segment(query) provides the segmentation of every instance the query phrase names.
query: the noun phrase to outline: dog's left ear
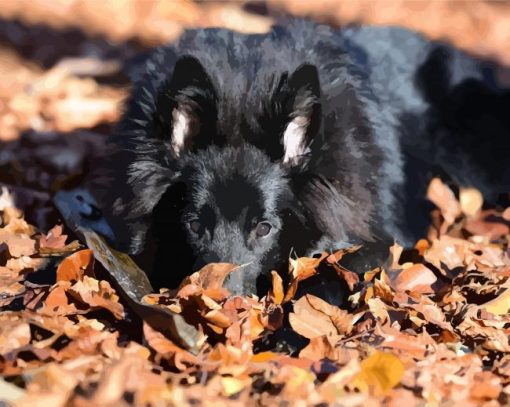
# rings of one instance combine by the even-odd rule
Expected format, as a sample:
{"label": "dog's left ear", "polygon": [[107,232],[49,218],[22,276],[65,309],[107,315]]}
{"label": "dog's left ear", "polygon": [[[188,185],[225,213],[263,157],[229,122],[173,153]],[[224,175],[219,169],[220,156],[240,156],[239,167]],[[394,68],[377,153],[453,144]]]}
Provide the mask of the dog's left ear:
{"label": "dog's left ear", "polygon": [[169,143],[172,151],[177,157],[185,150],[203,147],[213,142],[217,118],[217,94],[210,77],[200,62],[194,56],[182,56],[175,64],[172,75],[168,78],[160,91],[157,102],[156,119],[160,129],[160,137]]}
{"label": "dog's left ear", "polygon": [[285,109],[288,115],[281,139],[284,152],[282,160],[283,164],[291,166],[296,165],[300,162],[301,157],[307,153],[307,148],[319,129],[321,120],[321,106],[320,102],[321,92],[318,72],[316,66],[309,64],[303,64],[296,69],[288,78],[287,83],[289,95],[285,105]]}

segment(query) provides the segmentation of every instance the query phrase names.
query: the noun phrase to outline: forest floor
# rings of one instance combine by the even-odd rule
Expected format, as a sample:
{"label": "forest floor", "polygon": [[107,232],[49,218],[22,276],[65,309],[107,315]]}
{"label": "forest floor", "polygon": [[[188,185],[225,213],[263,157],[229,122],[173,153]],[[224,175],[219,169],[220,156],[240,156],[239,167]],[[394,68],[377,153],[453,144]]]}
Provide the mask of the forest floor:
{"label": "forest floor", "polygon": [[[156,46],[176,39],[185,27],[218,25],[246,32],[265,32],[285,11],[339,26],[352,23],[397,24],[413,28],[433,38],[443,38],[472,53],[510,66],[510,7],[503,3],[443,1],[384,2],[282,1],[237,3],[165,1],[90,2],[71,0],[5,2],[0,9],[0,269],[0,403],[19,406],[215,405],[405,405],[497,405],[510,403],[510,208],[486,208],[478,190],[462,189],[456,194],[437,178],[429,185],[428,198],[437,206],[429,233],[412,248],[404,249],[395,242],[382,266],[361,275],[341,266],[341,259],[356,248],[312,258],[294,258],[290,261],[288,286],[273,272],[272,289],[264,298],[231,296],[221,285],[234,266],[223,264],[211,265],[187,278],[177,290],[132,292],[116,278],[120,269],[140,279],[140,271],[123,256],[112,251],[94,236],[80,243],[63,224],[50,198],[70,175],[80,175],[94,164],[93,156],[120,117],[122,102],[129,93],[129,82],[120,69],[128,60]],[[299,283],[314,275],[332,270],[348,289],[348,303],[340,308],[312,295],[293,298]],[[296,354],[267,346],[283,323],[309,342]],[[500,82],[510,84],[508,69],[501,69]]]}

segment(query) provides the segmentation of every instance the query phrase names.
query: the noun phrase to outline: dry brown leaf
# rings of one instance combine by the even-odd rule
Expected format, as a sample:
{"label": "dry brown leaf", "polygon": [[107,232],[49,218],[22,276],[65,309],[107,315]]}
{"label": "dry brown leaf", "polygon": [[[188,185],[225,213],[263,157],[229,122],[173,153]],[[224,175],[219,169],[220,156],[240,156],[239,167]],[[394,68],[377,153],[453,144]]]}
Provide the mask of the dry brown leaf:
{"label": "dry brown leaf", "polygon": [[93,277],[94,256],[92,250],[88,249],[84,249],[68,256],[61,262],[56,271],[57,281],[77,281],[82,279],[84,275],[88,275],[89,277]]}
{"label": "dry brown leaf", "polygon": [[399,383],[404,373],[404,366],[400,360],[393,354],[384,352],[377,351],[361,362],[361,370],[354,379],[353,385],[363,391],[371,390],[376,394],[386,394]]}
{"label": "dry brown leaf", "polygon": [[507,221],[510,221],[510,207],[509,207],[505,209],[502,214],[503,219]]}
{"label": "dry brown leaf", "polygon": [[437,278],[431,270],[422,264],[415,264],[412,266],[404,269],[399,272],[392,285],[396,291],[412,291],[424,294],[434,293],[432,286],[437,280]]}
{"label": "dry brown leaf", "polygon": [[301,335],[309,339],[311,339],[325,335],[330,336],[338,336],[349,333],[352,328],[352,316],[346,312],[312,295],[305,295],[294,303],[293,313],[289,314],[289,321],[293,329]]}
{"label": "dry brown leaf", "polygon": [[293,299],[297,291],[299,282],[311,277],[317,273],[317,268],[324,259],[328,256],[324,251],[319,258],[312,258],[302,257],[295,259],[289,258],[289,273],[291,276],[291,280],[283,301],[285,303]]}
{"label": "dry brown leaf", "polygon": [[391,269],[393,270],[397,270],[401,268],[399,262],[401,256],[403,252],[403,247],[401,246],[396,242],[394,242],[394,244],[390,247],[391,261]]}
{"label": "dry brown leaf", "polygon": [[354,245],[347,248],[341,249],[332,254],[327,257],[327,262],[331,264],[335,264],[339,262],[344,256],[346,254],[350,254],[355,252],[362,248],[362,245]]}
{"label": "dry brown leaf", "polygon": [[305,358],[313,360],[320,360],[326,358],[332,360],[337,360],[336,353],[334,343],[331,343],[330,337],[326,336],[321,336],[310,339],[310,343],[304,348],[300,351],[299,355],[301,358]]}
{"label": "dry brown leaf", "polygon": [[271,295],[274,300],[274,303],[278,305],[282,303],[284,298],[283,285],[282,279],[280,275],[275,271],[271,271],[272,279],[272,290],[270,295]]}
{"label": "dry brown leaf", "polygon": [[506,288],[497,297],[490,301],[485,303],[481,306],[484,310],[492,314],[497,315],[507,315],[510,310],[510,288]]}
{"label": "dry brown leaf", "polygon": [[427,198],[435,204],[439,208],[444,219],[447,225],[452,225],[457,217],[461,214],[461,209],[460,205],[451,189],[438,178],[434,178],[429,185],[427,193]]}
{"label": "dry brown leaf", "polygon": [[462,211],[465,215],[469,217],[473,217],[477,215],[480,211],[482,207],[483,203],[483,197],[479,190],[472,188],[461,188],[459,195],[460,206]]}
{"label": "dry brown leaf", "polygon": [[39,239],[39,248],[47,248],[58,249],[64,247],[66,242],[67,236],[62,234],[63,230],[63,225],[56,225],[45,235],[41,236]]}
{"label": "dry brown leaf", "polygon": [[35,245],[35,241],[26,235],[10,233],[4,227],[4,230],[0,229],[0,242],[4,243],[8,248],[9,253],[12,257],[19,258],[25,256],[30,256],[36,253]]}
{"label": "dry brown leaf", "polygon": [[164,357],[168,359],[173,359],[178,369],[185,369],[187,365],[196,364],[197,360],[195,356],[178,346],[172,342],[159,332],[151,328],[149,324],[144,323],[143,328],[144,336],[150,347],[155,350]]}
{"label": "dry brown leaf", "polygon": [[67,291],[71,295],[83,303],[88,305],[91,309],[98,308],[103,308],[108,310],[118,319],[124,319],[124,307],[119,302],[119,298],[108,282],[103,280],[99,281],[84,275],[83,278],[71,286]]}
{"label": "dry brown leaf", "polygon": [[25,321],[21,320],[9,321],[3,320],[0,324],[0,355],[5,355],[10,352],[27,345],[30,341],[31,336],[29,324]]}
{"label": "dry brown leaf", "polygon": [[227,263],[212,263],[205,266],[197,272],[194,273],[183,281],[180,286],[180,289],[189,284],[193,284],[203,290],[216,290],[222,288],[224,281],[228,275],[240,266]]}
{"label": "dry brown leaf", "polygon": [[333,266],[338,275],[343,278],[346,282],[348,286],[350,291],[353,291],[355,287],[359,282],[359,278],[358,274],[347,269],[339,265],[335,264]]}

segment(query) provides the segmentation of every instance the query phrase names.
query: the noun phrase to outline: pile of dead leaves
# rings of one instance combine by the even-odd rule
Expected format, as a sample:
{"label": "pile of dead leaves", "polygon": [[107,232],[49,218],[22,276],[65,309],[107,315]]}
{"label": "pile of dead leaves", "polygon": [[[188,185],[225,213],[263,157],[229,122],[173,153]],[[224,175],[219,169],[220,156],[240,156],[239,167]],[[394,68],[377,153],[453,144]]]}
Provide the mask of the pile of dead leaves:
{"label": "pile of dead leaves", "polygon": [[96,72],[107,64],[95,60],[83,58],[75,61],[71,59],[63,60],[52,69],[43,73],[38,67],[24,63],[17,57],[5,49],[0,47],[0,72],[6,76],[4,85],[0,85],[0,141],[16,140],[21,132],[31,129],[39,132],[56,131],[68,132],[77,129],[91,127],[106,123],[111,124],[117,122],[120,116],[121,103],[127,94],[127,90],[99,84],[91,77],[78,77],[77,68],[83,69],[88,63]]}
{"label": "pile of dead leaves", "polygon": [[[132,313],[109,282],[99,277],[92,250],[80,248],[78,242],[68,242],[60,225],[41,235],[26,223],[5,192],[0,199],[1,220],[0,229],[0,354],[0,399],[14,405],[181,405],[268,404],[314,405],[337,402],[343,405],[435,405],[447,402],[490,405],[509,402],[510,388],[510,283],[509,234],[510,212],[484,211],[478,190],[461,190],[459,198],[436,178],[429,187],[429,197],[438,207],[428,240],[421,240],[409,251],[395,244],[386,265],[359,276],[339,265],[346,250],[316,258],[291,259],[289,284],[285,287],[278,273],[272,272],[273,288],[264,298],[232,296],[221,285],[235,266],[224,264],[211,265],[185,279],[177,290],[145,295],[139,302],[180,316],[199,333],[187,351]],[[317,273],[319,264],[333,268],[349,288],[349,307],[344,310],[310,294],[294,299],[299,282]],[[288,320],[289,329],[310,341],[294,355],[269,351],[258,352],[259,344],[284,326]],[[54,284],[41,283],[36,277],[43,272],[53,278]]]}

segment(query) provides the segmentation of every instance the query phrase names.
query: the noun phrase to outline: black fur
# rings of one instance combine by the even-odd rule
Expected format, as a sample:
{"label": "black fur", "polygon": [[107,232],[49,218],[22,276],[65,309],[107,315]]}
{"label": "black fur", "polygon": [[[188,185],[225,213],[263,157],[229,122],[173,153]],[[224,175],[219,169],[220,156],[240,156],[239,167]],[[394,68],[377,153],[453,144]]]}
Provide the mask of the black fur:
{"label": "black fur", "polygon": [[[258,278],[273,269],[283,267],[291,251],[301,256],[358,243],[384,248],[394,238],[408,245],[422,231],[425,220],[415,228],[408,226],[423,199],[425,184],[438,164],[434,143],[453,132],[457,145],[470,122],[461,119],[459,125],[449,122],[457,112],[450,109],[473,88],[484,94],[481,69],[477,63],[455,50],[441,48],[406,30],[387,28],[367,28],[338,31],[303,21],[294,21],[263,35],[244,35],[221,29],[187,30],[176,44],[155,50],[142,67],[134,69],[134,89],[125,114],[112,141],[108,169],[101,169],[92,181],[94,194],[114,232],[114,244],[120,249],[157,263],[151,278],[156,286],[175,286],[184,275],[208,262],[225,261],[244,265],[226,284],[235,293],[254,292]],[[293,120],[298,133],[302,127],[303,141],[298,155],[287,158],[282,134]],[[182,132],[186,135],[181,146],[172,136]],[[466,168],[462,182],[470,183],[470,171]],[[508,103],[506,96],[494,103]],[[424,186],[413,190],[417,180]],[[471,134],[479,135],[482,130],[475,128]],[[385,255],[379,251],[373,257]]]}

